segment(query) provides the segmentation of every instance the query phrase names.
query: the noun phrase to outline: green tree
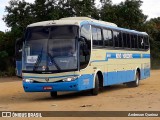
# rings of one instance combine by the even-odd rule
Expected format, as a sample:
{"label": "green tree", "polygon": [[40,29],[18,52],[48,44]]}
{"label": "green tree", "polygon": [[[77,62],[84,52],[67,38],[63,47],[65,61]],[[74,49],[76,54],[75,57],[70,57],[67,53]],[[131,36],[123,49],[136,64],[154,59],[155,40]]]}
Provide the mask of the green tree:
{"label": "green tree", "polygon": [[160,17],[156,18],[151,19],[145,23],[143,30],[144,30],[149,34],[150,38],[151,54],[151,58],[152,68],[160,68],[159,65],[160,67],[160,61],[159,63],[160,59],[160,38],[159,40],[160,36]]}
{"label": "green tree", "polygon": [[142,4],[142,1],[138,0],[127,0],[123,2],[119,3],[121,4],[113,5],[112,2],[109,0],[105,0],[105,2],[102,2],[102,8],[100,14],[101,12],[101,19],[107,21],[116,23],[119,27],[122,27],[132,29],[141,30],[141,29],[147,18],[147,16],[143,14],[141,9],[140,8]]}
{"label": "green tree", "polygon": [[96,9],[95,4],[95,0],[61,0],[60,3],[62,6],[62,7],[64,10],[64,11],[68,12],[64,15],[67,15],[67,17],[75,16],[79,17],[77,16],[86,16],[95,18],[98,17],[97,7]]}
{"label": "green tree", "polygon": [[4,16],[3,20],[4,20],[8,27],[11,27],[11,29],[17,29],[15,30],[19,29],[19,31],[22,31],[18,34],[22,34],[22,33],[25,29],[27,25],[33,22],[33,15],[31,11],[31,4],[28,3],[23,0],[22,1],[16,0],[12,0],[9,2],[9,6],[6,6],[5,10],[8,14]]}

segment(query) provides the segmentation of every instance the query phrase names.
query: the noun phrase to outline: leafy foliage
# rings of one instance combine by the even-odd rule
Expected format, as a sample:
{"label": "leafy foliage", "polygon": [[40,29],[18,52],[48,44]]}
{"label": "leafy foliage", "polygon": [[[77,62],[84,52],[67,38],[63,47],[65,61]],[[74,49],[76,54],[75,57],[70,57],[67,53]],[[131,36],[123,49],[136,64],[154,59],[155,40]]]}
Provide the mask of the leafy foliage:
{"label": "leafy foliage", "polygon": [[113,22],[117,24],[120,27],[129,28],[127,29],[132,29],[141,30],[141,28],[144,24],[145,20],[146,22],[147,16],[143,14],[141,9],[140,8],[140,7],[142,3],[142,1],[138,0],[127,0],[117,5],[112,5],[112,2],[109,0],[105,1],[104,3],[103,1],[101,12],[101,16],[102,20],[107,21]]}

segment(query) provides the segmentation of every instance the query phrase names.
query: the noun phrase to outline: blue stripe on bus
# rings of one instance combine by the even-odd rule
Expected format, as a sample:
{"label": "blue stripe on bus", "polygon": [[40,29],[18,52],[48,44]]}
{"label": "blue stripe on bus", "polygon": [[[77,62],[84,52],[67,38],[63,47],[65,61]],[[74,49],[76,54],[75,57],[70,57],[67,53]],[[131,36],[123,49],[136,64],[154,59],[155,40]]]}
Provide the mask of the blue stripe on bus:
{"label": "blue stripe on bus", "polygon": [[132,54],[132,57],[135,58],[141,58],[141,54]]}
{"label": "blue stripe on bus", "polygon": [[106,53],[106,60],[111,59],[109,58],[114,59],[127,59],[140,58],[150,58],[150,54],[141,54],[143,55],[139,54],[125,53]]}
{"label": "blue stripe on bus", "polygon": [[150,58],[150,54],[143,54],[143,58]]}
{"label": "blue stripe on bus", "polygon": [[[150,58],[150,54],[141,54],[143,55],[139,54],[135,54],[125,53],[106,53],[106,57],[105,60],[94,60],[90,62],[105,62],[109,60],[107,59],[137,59],[144,58],[142,59],[146,58]],[[127,58],[124,58],[123,55],[125,54],[130,54],[131,56]],[[119,56],[116,55],[119,54]]]}
{"label": "blue stripe on bus", "polygon": [[[27,83],[23,81],[23,86],[25,91],[28,92],[42,92],[59,91],[80,91],[84,90],[91,89],[94,87],[94,75],[92,74],[85,74],[81,76],[80,77],[73,81],[68,82],[64,82],[42,83]],[[115,72],[117,71],[109,72],[103,72],[104,80],[103,86],[113,85],[115,84],[119,84],[127,82],[134,81],[135,79],[135,70],[128,70],[126,71],[121,71]],[[146,68],[141,70],[141,79],[144,79],[150,76],[150,69],[148,68]],[[49,86],[53,88],[52,90],[44,90],[45,85],[46,86]]]}

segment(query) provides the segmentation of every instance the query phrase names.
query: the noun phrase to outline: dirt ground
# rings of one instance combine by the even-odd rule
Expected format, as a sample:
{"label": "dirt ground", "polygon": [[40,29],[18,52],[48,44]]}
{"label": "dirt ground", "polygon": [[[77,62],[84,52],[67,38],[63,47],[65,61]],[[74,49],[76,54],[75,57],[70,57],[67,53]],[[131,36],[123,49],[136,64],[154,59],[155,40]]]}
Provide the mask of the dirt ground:
{"label": "dirt ground", "polygon": [[[89,91],[77,93],[58,93],[58,97],[55,99],[51,98],[49,93],[25,93],[22,86],[22,81],[21,79],[16,77],[8,78],[0,78],[0,111],[160,111],[160,70],[152,70],[151,73],[151,77],[145,80],[141,80],[140,82],[140,86],[135,88],[129,88],[124,85],[115,85],[110,87],[106,87],[97,95],[99,96],[91,96],[89,92]],[[82,117],[77,119],[85,120],[90,119],[107,119],[105,118],[90,118],[92,117],[86,118]],[[70,120],[75,118],[61,118],[62,119]],[[129,118],[132,120],[138,119],[136,118]],[[151,118],[140,118],[146,120]],[[113,120],[116,118],[106,118],[109,119]],[[156,119],[160,119],[160,117],[158,118],[153,118]],[[124,118],[128,120],[128,117]],[[44,118],[47,119],[51,119],[49,118]],[[2,119],[1,117],[0,120]]]}

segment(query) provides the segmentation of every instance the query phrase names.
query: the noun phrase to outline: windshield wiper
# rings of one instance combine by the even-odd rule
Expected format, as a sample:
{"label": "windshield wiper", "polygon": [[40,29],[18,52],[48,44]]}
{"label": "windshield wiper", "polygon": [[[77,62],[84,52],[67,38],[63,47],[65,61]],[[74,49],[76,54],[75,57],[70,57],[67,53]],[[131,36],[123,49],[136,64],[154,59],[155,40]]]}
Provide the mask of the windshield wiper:
{"label": "windshield wiper", "polygon": [[39,63],[40,64],[42,57],[43,47],[42,47],[40,55],[39,55],[35,64],[33,68],[33,71],[36,71],[38,67]]}
{"label": "windshield wiper", "polygon": [[54,59],[53,55],[52,57],[51,55],[48,51],[47,53],[51,60],[51,63],[52,61],[58,70],[62,70],[61,69],[58,65]]}

